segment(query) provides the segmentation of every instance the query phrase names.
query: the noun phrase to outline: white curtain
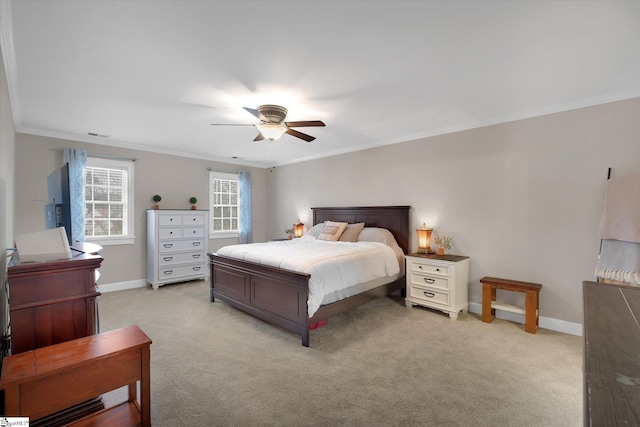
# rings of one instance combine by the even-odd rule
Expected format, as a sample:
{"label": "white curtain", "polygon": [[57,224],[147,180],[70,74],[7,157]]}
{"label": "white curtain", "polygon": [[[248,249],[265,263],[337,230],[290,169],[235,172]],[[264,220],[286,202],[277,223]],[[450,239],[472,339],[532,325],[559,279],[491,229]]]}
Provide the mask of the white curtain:
{"label": "white curtain", "polygon": [[87,160],[87,153],[79,149],[63,148],[63,162],[69,164],[70,205],[71,219],[71,237],[72,242],[85,240],[85,172]]}
{"label": "white curtain", "polygon": [[239,243],[243,244],[252,242],[252,216],[251,211],[252,207],[251,198],[251,175],[250,171],[239,171],[238,176],[240,195],[240,207],[239,218],[240,222],[239,239]]}

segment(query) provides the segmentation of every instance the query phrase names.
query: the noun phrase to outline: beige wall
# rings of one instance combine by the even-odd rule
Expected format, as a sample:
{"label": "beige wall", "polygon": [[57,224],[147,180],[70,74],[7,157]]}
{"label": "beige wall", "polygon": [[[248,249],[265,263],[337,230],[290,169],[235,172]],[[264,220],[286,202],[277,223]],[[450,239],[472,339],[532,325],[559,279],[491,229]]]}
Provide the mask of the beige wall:
{"label": "beige wall", "polygon": [[[8,251],[5,248],[13,246],[13,218],[14,170],[15,132],[3,58],[0,51],[0,178],[0,254],[1,258],[0,265],[0,284],[5,284]],[[7,313],[5,287],[1,285],[0,290],[0,334],[5,332],[7,325]]]}
{"label": "beige wall", "polygon": [[[253,195],[254,239],[266,240],[266,218],[259,213],[266,211],[266,170],[213,162],[197,159],[160,154],[18,133],[16,137],[16,184],[15,207],[15,234],[44,230],[44,208],[47,198],[46,178],[48,174],[62,165],[62,153],[52,149],[67,147],[80,148],[91,153],[112,155],[139,159],[135,164],[134,178],[135,214],[135,243],[131,245],[104,246],[104,260],[101,270],[101,284],[110,284],[135,281],[146,278],[146,210],[152,207],[151,197],[155,194],[162,195],[161,209],[190,209],[188,198],[196,195],[200,209],[205,209],[208,204],[208,167],[223,170],[252,170]],[[211,252],[227,244],[237,243],[238,239],[211,239],[209,246]]]}
{"label": "beige wall", "polygon": [[[541,299],[541,316],[573,323],[582,323],[582,280],[592,280],[599,244],[597,233],[608,166],[615,175],[639,172],[640,98],[392,145],[334,157],[277,167],[273,171],[253,168],[253,206],[255,241],[284,236],[284,230],[299,219],[310,226],[312,206],[412,205],[412,229],[426,222],[435,228],[434,235],[444,233],[454,237],[454,253],[470,256],[470,300],[481,303],[479,279],[487,275],[544,283]],[[43,208],[46,197],[46,176],[61,164],[61,153],[50,148],[77,147],[90,152],[140,158],[135,167],[136,217],[136,245],[105,247],[102,283],[115,283],[139,280],[145,278],[145,209],[149,208],[151,194],[162,194],[162,208],[186,208],[188,196],[207,194],[207,166],[228,170],[236,166],[193,159],[22,134],[16,134],[16,157],[15,234],[44,228]],[[523,296],[504,294],[501,299],[521,305]],[[235,240],[210,240],[211,251]],[[416,249],[415,235],[411,233],[411,248]]]}
{"label": "beige wall", "polygon": [[[354,153],[279,167],[269,174],[269,230],[281,230],[299,218],[307,225],[311,224],[311,206],[334,206],[412,205],[412,229],[425,222],[434,227],[434,236],[441,233],[453,236],[454,253],[470,256],[470,301],[481,303],[480,279],[485,275],[542,283],[540,315],[563,321],[582,323],[582,280],[592,280],[599,247],[598,228],[608,167],[612,167],[614,175],[640,172],[640,97],[629,100],[387,146]],[[523,305],[523,294],[502,295],[504,301]],[[414,232],[410,248],[417,249]]]}

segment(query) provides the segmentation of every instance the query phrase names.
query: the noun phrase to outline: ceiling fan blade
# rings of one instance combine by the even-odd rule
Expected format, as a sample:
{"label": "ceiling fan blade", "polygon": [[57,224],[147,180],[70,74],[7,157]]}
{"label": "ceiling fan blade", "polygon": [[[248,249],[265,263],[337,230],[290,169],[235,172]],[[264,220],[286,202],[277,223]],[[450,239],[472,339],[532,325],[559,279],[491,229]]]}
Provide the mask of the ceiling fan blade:
{"label": "ceiling fan blade", "polygon": [[318,120],[313,120],[315,121],[299,121],[285,122],[285,124],[289,127],[315,127],[326,126],[323,122]]}
{"label": "ceiling fan blade", "polygon": [[311,136],[295,130],[291,129],[288,129],[284,132],[286,133],[293,136],[304,140],[308,142],[310,142],[316,139],[315,137]]}
{"label": "ceiling fan blade", "polygon": [[263,133],[259,133],[253,141],[260,141],[265,139],[265,137],[261,134]]}
{"label": "ceiling fan blade", "polygon": [[253,115],[257,118],[262,121],[267,122],[269,121],[261,112],[256,109],[249,108],[247,107],[243,107],[246,111]]}

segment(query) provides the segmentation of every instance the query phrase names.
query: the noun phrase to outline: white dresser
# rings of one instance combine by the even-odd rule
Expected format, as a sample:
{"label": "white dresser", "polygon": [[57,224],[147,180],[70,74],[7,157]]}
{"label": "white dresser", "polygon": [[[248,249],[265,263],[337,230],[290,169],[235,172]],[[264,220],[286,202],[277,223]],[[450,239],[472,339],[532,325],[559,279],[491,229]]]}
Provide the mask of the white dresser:
{"label": "white dresser", "polygon": [[456,320],[460,311],[467,312],[468,308],[468,272],[469,258],[465,256],[428,254],[419,254],[415,253],[406,256],[406,294],[405,303],[407,308],[418,305],[435,309],[448,313],[452,320]]}
{"label": "white dresser", "polygon": [[202,278],[206,279],[209,275],[207,251],[208,251],[208,211],[198,210],[147,210],[147,280],[156,291],[160,285]]}

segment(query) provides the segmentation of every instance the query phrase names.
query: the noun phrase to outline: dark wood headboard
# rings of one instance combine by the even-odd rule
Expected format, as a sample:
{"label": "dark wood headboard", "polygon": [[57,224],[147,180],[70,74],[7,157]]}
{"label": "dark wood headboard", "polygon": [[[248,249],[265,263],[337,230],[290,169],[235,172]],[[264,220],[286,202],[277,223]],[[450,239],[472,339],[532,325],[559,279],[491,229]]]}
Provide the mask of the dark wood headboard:
{"label": "dark wood headboard", "polygon": [[319,207],[311,208],[313,212],[313,223],[314,225],[328,220],[338,222],[357,223],[364,222],[366,227],[376,227],[388,229],[394,236],[398,244],[402,249],[405,254],[409,253],[409,216],[410,206],[377,206],[373,207]]}

